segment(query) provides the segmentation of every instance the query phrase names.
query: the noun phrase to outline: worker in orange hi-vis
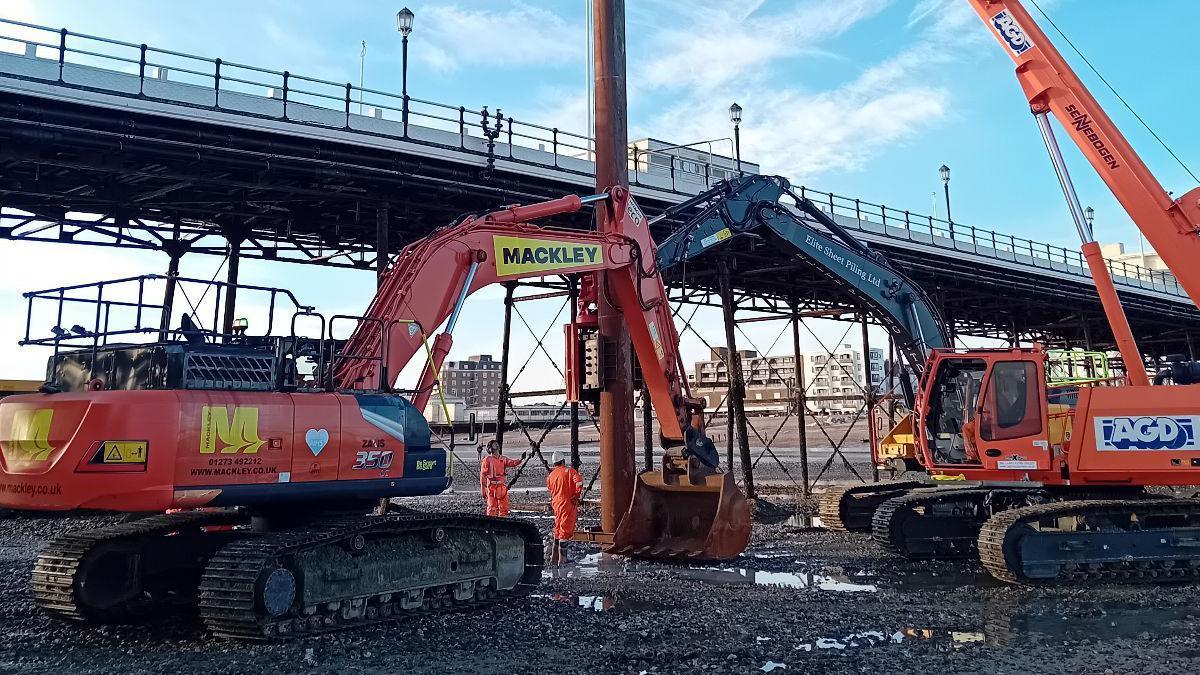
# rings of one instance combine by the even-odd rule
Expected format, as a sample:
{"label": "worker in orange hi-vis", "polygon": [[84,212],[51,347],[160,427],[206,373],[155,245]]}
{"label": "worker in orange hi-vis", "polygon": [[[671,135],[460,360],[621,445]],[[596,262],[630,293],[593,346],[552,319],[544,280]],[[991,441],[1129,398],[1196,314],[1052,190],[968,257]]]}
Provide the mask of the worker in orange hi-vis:
{"label": "worker in orange hi-vis", "polygon": [[578,471],[566,465],[561,452],[554,452],[552,456],[553,468],[547,478],[547,485],[551,498],[551,504],[554,514],[553,550],[551,557],[552,564],[562,562],[562,542],[571,538],[576,528],[577,510],[582,492],[582,478]]}
{"label": "worker in orange hi-vis", "polygon": [[493,440],[488,443],[487,454],[481,461],[480,481],[481,491],[486,503],[486,515],[491,516],[507,517],[510,509],[507,479],[507,469],[519,465],[526,457],[526,453],[522,453],[520,460],[502,456],[498,442]]}

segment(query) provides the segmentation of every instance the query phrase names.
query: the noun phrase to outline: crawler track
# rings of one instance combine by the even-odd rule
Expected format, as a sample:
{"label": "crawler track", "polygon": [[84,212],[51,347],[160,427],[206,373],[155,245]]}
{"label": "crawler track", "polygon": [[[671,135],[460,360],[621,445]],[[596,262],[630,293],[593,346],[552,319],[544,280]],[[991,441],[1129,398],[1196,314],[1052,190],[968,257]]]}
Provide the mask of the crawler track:
{"label": "crawler track", "polygon": [[885,501],[875,512],[872,522],[872,534],[877,543],[890,552],[912,559],[952,559],[969,558],[975,555],[979,529],[992,513],[1026,503],[1031,499],[1045,499],[1040,491],[983,487],[947,488],[920,489]]}
{"label": "crawler track", "polygon": [[871,532],[873,514],[880,504],[909,490],[921,487],[923,483],[915,481],[894,481],[832,488],[823,493],[818,502],[818,513],[824,526],[830,530],[844,532]]}
{"label": "crawler track", "polygon": [[993,576],[1009,583],[1030,584],[1097,581],[1124,583],[1147,583],[1200,580],[1200,499],[1122,499],[1066,501],[1023,507],[999,513],[988,520],[977,537],[980,560]]}
{"label": "crawler track", "polygon": [[[347,518],[231,542],[211,558],[200,585],[200,611],[207,628],[216,635],[241,639],[264,640],[329,632],[397,619],[405,615],[471,607],[529,594],[539,584],[543,562],[542,542],[536,528],[523,521],[448,514]],[[389,555],[418,538],[428,541],[430,550],[452,545],[455,530],[472,536],[480,535],[510,542],[519,537],[523,564],[515,584],[505,588],[490,571],[453,573],[458,564],[431,572],[440,558],[432,554],[420,573],[401,579],[386,578],[355,593],[314,600],[311,588],[305,588],[305,579],[323,583],[318,565],[324,555],[352,556],[374,544],[379,555]],[[337,568],[345,576],[375,577],[376,570],[368,559],[357,569]],[[468,552],[471,562],[481,563],[479,556]]]}
{"label": "crawler track", "polygon": [[[56,616],[72,620],[99,623],[117,623],[133,621],[148,617],[165,608],[194,601],[194,583],[189,590],[185,579],[171,579],[184,584],[171,583],[159,589],[158,597],[139,585],[124,597],[107,597],[108,602],[96,604],[84,587],[107,583],[117,583],[113,573],[126,570],[105,566],[102,557],[116,547],[133,546],[150,538],[157,539],[186,532],[197,533],[205,526],[228,525],[241,518],[235,514],[226,513],[192,512],[157,516],[101,528],[66,533],[53,540],[38,557],[31,576],[30,588],[36,605]],[[174,565],[168,572],[172,575],[187,575],[187,561],[179,561],[184,566]],[[192,567],[197,577],[203,561],[197,559]],[[203,555],[203,550],[196,550],[196,555]]]}

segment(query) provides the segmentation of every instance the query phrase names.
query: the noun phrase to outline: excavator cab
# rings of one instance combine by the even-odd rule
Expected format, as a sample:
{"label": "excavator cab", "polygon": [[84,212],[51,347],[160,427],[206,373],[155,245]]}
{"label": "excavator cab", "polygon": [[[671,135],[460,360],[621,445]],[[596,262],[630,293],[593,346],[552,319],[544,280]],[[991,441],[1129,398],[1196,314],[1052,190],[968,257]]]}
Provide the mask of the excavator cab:
{"label": "excavator cab", "polygon": [[1058,436],[1062,435],[1061,428],[1051,425],[1054,409],[1062,406],[1048,403],[1046,353],[1039,348],[954,351],[935,351],[931,357],[928,377],[922,386],[920,408],[924,413],[918,424],[919,444],[930,467],[935,470],[990,472],[995,475],[971,474],[978,478],[1018,478],[1030,472],[1051,470],[1051,441],[1061,445],[1062,438],[1052,438],[1051,429],[1058,428]]}

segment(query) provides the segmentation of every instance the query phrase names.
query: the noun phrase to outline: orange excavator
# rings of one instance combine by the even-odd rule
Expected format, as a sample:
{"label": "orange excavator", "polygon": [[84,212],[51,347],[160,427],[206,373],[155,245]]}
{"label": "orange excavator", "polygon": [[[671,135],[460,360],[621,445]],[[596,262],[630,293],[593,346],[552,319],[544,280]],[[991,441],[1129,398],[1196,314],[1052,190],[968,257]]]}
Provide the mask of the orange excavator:
{"label": "orange excavator", "polygon": [[[660,425],[665,452],[659,469],[639,476],[630,510],[608,544],[614,552],[658,558],[725,559],[743,551],[751,533],[749,507],[728,474],[717,469],[717,452],[703,432],[702,401],[689,396],[680,364],[676,334],[645,217],[625,188],[587,197],[574,196],[472,216],[408,246],[395,258],[365,316],[329,318],[301,305],[285,338],[205,331],[189,316],[179,331],[152,329],[161,339],[147,344],[109,343],[110,337],[135,333],[109,324],[113,310],[136,308],[139,327],[144,312],[167,309],[95,294],[96,326],[52,327],[53,338],[26,340],[55,346],[41,393],[5,397],[0,404],[0,508],[46,511],[168,512],[121,524],[61,534],[38,556],[30,583],[35,603],[56,616],[98,623],[145,619],[177,606],[197,604],[207,628],[218,635],[255,640],[316,633],[383,621],[408,613],[466,607],[529,593],[539,582],[544,559],[539,532],[526,522],[466,514],[423,514],[406,510],[371,513],[382,498],[437,494],[449,488],[452,456],[434,443],[423,413],[469,294],[495,282],[562,274],[583,275],[582,291],[569,330],[571,393],[583,397],[603,383],[604,356],[597,344],[594,273],[604,271],[622,312]],[[591,204],[619,226],[611,233],[557,228],[530,222],[577,212]],[[403,395],[392,387],[401,369],[419,352],[429,358],[416,389]],[[340,319],[356,326],[348,340],[335,340],[332,324]],[[320,325],[317,338],[296,335],[299,319]],[[70,288],[31,297],[58,297],[58,322]],[[430,346],[425,335],[445,323]]]}
{"label": "orange excavator", "polygon": [[1126,368],[1126,376],[1078,381],[1058,386],[1047,385],[1047,352],[1041,348],[933,350],[921,378],[915,414],[916,445],[923,465],[935,478],[950,479],[953,487],[917,488],[883,502],[873,513],[873,537],[888,549],[911,558],[978,557],[996,578],[1017,583],[1093,580],[1139,581],[1200,579],[1200,500],[1168,498],[1147,493],[1144,488],[1200,484],[1200,365],[1175,358],[1151,383],[1106,266],[1081,208],[1048,117],[1055,116],[1178,279],[1194,303],[1200,305],[1200,187],[1172,200],[1018,0],[969,0],[1016,66],[1016,73],[1036,119],[1083,244],[1083,251]]}

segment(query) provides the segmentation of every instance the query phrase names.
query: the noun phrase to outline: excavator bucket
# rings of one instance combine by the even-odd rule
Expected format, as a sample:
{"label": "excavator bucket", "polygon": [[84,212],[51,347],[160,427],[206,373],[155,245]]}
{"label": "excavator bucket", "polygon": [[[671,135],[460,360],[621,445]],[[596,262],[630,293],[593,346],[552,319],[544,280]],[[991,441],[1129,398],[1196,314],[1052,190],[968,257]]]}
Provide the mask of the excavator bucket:
{"label": "excavator bucket", "polygon": [[630,508],[615,532],[606,552],[640,558],[686,560],[726,560],[738,556],[748,546],[751,530],[750,505],[735,484],[731,474],[706,468],[694,458],[667,455],[662,458],[661,470],[644,472],[638,476]]}

